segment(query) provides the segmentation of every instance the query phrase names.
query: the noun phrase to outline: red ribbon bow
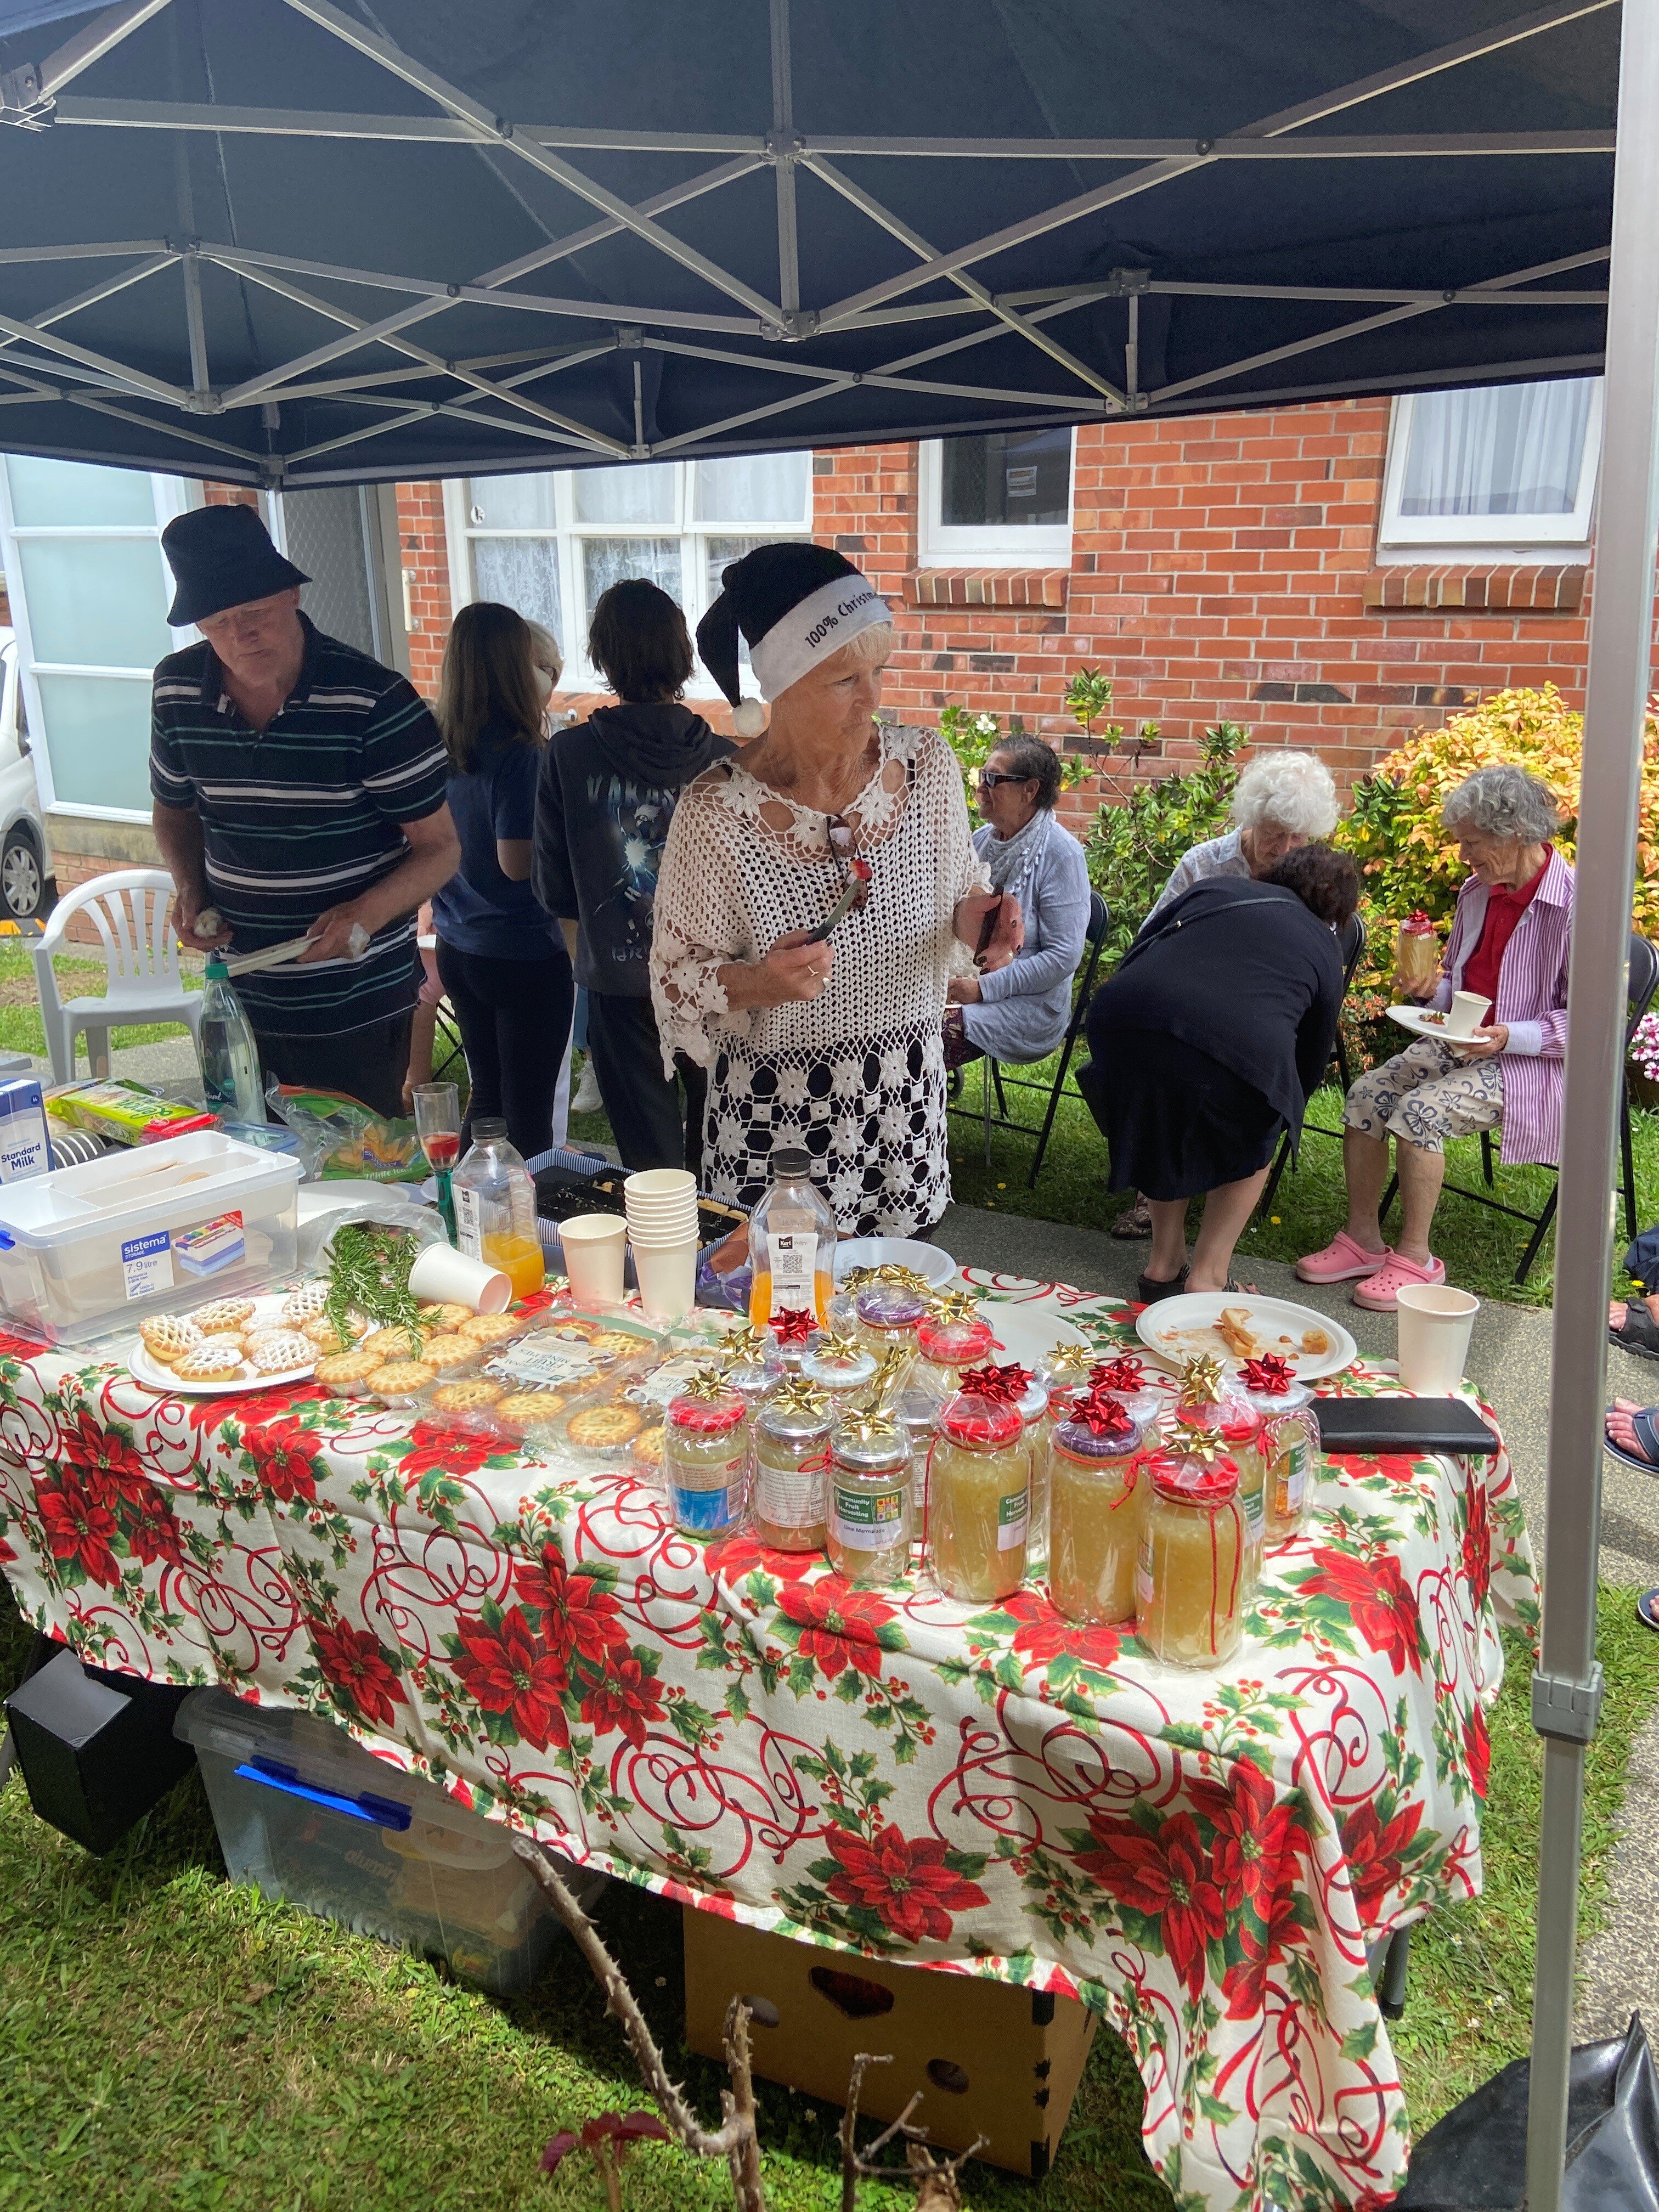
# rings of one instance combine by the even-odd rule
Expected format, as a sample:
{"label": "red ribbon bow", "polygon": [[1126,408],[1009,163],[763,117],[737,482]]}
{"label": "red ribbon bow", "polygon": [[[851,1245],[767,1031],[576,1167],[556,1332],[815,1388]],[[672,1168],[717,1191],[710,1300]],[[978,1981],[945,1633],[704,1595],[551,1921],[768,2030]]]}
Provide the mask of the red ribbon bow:
{"label": "red ribbon bow", "polygon": [[963,1392],[977,1395],[994,1404],[1017,1405],[1032,1381],[1032,1371],[1012,1363],[1002,1366],[991,1363],[966,1370],[961,1375],[959,1387]]}
{"label": "red ribbon bow", "polygon": [[771,1318],[770,1326],[780,1344],[803,1342],[817,1331],[817,1323],[815,1313],[810,1310],[781,1310]]}
{"label": "red ribbon bow", "polygon": [[1253,1394],[1276,1395],[1287,1394],[1295,1377],[1290,1364],[1283,1356],[1270,1353],[1243,1362],[1241,1370],[1241,1378],[1246,1389]]}
{"label": "red ribbon bow", "polygon": [[[1103,1435],[1122,1431],[1129,1426],[1129,1418],[1122,1401],[1104,1388],[1097,1384],[1088,1394],[1075,1400],[1065,1418],[1067,1421],[1086,1426],[1094,1435]],[[1131,1360],[1130,1364],[1138,1366],[1140,1363]]]}
{"label": "red ribbon bow", "polygon": [[1090,1371],[1089,1381],[1092,1390],[1118,1393],[1136,1393],[1145,1387],[1144,1362],[1137,1356],[1121,1354],[1109,1363],[1096,1365]]}
{"label": "red ribbon bow", "polygon": [[1425,910],[1419,908],[1413,910],[1402,926],[1409,934],[1432,933],[1434,925]]}

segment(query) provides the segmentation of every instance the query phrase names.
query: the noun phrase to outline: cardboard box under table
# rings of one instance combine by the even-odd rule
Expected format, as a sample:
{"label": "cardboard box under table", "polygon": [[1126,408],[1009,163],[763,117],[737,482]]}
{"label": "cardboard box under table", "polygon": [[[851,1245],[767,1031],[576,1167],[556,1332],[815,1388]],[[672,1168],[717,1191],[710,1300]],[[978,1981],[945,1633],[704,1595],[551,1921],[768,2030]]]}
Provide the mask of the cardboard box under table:
{"label": "cardboard box under table", "polygon": [[1047,2173],[1057,2152],[1098,2021],[1077,2000],[979,1978],[842,1954],[738,1923],[714,1911],[684,1908],[686,2041],[701,2056],[720,2058],[725,2014],[732,1996],[742,1992],[757,2007],[750,2039],[756,2075],[844,2106],[854,2056],[860,2052],[890,2056],[891,2062],[866,2071],[860,2097],[860,2114],[884,2124],[896,2118],[914,2094],[923,2097],[914,2120],[943,2151],[962,2151],[981,2136],[979,2158],[1036,2179]]}

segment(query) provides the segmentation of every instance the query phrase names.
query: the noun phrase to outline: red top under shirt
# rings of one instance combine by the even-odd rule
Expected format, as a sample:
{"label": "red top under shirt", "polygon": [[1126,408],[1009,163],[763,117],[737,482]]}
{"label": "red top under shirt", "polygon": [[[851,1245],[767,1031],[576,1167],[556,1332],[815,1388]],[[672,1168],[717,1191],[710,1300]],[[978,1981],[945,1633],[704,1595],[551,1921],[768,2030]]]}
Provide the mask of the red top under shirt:
{"label": "red top under shirt", "polygon": [[1547,842],[1543,864],[1528,881],[1513,889],[1489,888],[1486,910],[1480,938],[1466,963],[1461,989],[1486,997],[1493,1005],[1486,1018],[1489,1023],[1495,1010],[1502,955],[1521,918],[1538,889],[1554,848]]}

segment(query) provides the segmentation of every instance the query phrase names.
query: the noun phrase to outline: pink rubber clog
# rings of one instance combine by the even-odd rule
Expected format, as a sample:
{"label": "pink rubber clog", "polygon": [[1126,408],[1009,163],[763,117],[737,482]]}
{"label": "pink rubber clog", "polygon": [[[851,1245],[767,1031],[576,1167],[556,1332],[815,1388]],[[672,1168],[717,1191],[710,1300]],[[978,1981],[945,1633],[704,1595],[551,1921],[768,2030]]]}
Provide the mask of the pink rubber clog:
{"label": "pink rubber clog", "polygon": [[1438,1285],[1445,1281],[1445,1267],[1440,1260],[1431,1257],[1426,1266],[1420,1266],[1392,1251],[1382,1266],[1368,1277],[1356,1284],[1351,1294],[1352,1303],[1369,1310],[1385,1312],[1397,1310],[1397,1291],[1409,1285]]}
{"label": "pink rubber clog", "polygon": [[1297,1276],[1306,1282],[1326,1284],[1370,1276],[1393,1256],[1388,1247],[1380,1254],[1365,1250],[1345,1231],[1340,1231],[1326,1248],[1300,1258],[1294,1267]]}

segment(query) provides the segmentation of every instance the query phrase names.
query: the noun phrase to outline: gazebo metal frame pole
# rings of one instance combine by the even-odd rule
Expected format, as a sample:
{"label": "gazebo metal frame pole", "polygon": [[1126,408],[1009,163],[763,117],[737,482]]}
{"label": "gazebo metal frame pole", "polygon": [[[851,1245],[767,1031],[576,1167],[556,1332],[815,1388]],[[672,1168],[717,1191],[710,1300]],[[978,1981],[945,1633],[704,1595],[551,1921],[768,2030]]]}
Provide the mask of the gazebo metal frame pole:
{"label": "gazebo metal frame pole", "polygon": [[1659,0],[1624,0],[1606,367],[1606,429],[1588,664],[1558,1233],[1546,1528],[1546,1591],[1540,1663],[1533,1681],[1533,1723],[1543,1739],[1544,1770],[1527,2163],[1528,2212],[1558,2212],[1563,2185],[1572,2029],[1584,1762],[1601,1701],[1601,1672],[1595,1656],[1615,1109],[1622,1067],[1627,959],[1644,728],[1650,676],[1659,486]]}

